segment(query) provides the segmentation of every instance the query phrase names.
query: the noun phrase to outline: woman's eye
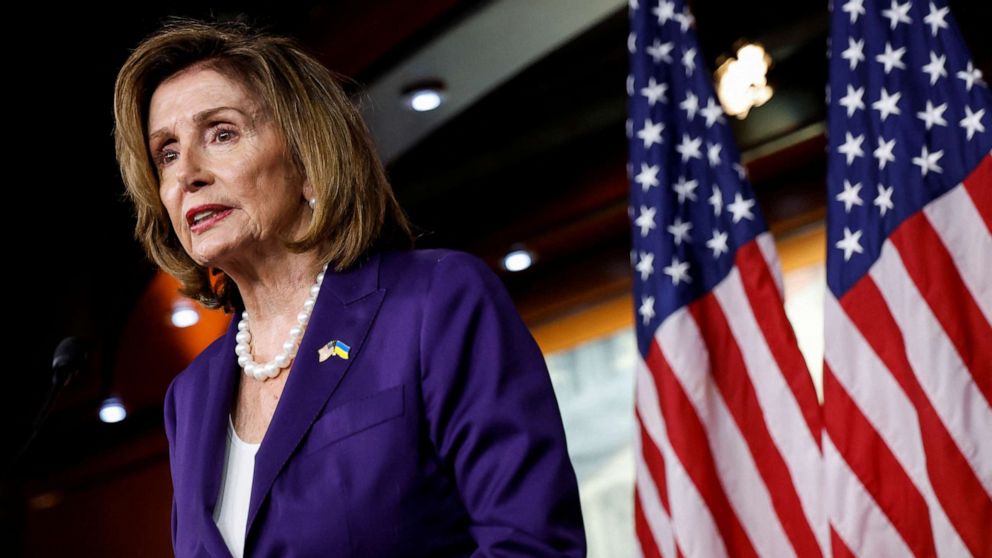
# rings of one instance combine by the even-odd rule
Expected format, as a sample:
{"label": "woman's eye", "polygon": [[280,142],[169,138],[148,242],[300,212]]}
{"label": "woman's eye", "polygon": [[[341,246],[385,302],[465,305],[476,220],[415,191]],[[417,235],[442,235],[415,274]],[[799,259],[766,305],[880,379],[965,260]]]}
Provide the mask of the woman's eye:
{"label": "woman's eye", "polygon": [[158,154],[157,159],[158,165],[162,166],[174,160],[174,155],[179,155],[174,151],[163,151]]}
{"label": "woman's eye", "polygon": [[[227,143],[235,140],[237,136],[237,131],[232,129],[224,128],[219,128],[214,131],[214,138],[221,143]],[[163,150],[158,153],[156,157],[156,161],[160,167],[172,162],[178,157],[179,153],[176,151],[169,150],[167,151]]]}

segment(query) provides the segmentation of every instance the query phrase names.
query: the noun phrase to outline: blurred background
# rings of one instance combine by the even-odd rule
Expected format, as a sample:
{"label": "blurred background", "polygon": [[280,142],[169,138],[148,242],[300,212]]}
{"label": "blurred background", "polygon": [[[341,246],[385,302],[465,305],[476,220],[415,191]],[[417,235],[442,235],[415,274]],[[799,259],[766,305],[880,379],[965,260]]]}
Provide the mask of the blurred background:
{"label": "blurred background", "polygon": [[[294,38],[331,69],[349,78],[347,86],[371,127],[397,195],[414,223],[427,231],[418,246],[464,249],[486,260],[501,277],[545,353],[560,405],[580,488],[591,557],[636,555],[633,528],[633,365],[635,357],[625,132],[628,18],[626,0],[333,0],[322,2],[184,2],[108,9],[74,6],[15,16],[8,23],[28,26],[7,57],[11,141],[20,155],[7,156],[5,166],[27,179],[4,204],[13,252],[7,276],[23,283],[6,289],[16,315],[29,316],[26,328],[10,322],[13,354],[2,395],[4,464],[24,442],[51,380],[52,354],[63,337],[78,336],[89,350],[76,378],[59,396],[46,423],[26,453],[4,472],[1,496],[4,556],[170,556],[171,488],[161,402],[171,378],[226,327],[226,317],[181,299],[176,283],[149,264],[133,237],[133,218],[114,159],[112,97],[115,74],[133,47],[167,15],[244,19]],[[786,277],[787,306],[815,375],[818,368],[823,279],[826,152],[827,10],[826,2],[690,0],[707,70],[713,72],[747,43],[759,43],[773,60],[767,76],[771,97],[742,118],[729,118],[759,203],[776,237]],[[950,5],[978,67],[992,76],[992,50],[986,29],[992,12],[988,1],[951,0]]]}

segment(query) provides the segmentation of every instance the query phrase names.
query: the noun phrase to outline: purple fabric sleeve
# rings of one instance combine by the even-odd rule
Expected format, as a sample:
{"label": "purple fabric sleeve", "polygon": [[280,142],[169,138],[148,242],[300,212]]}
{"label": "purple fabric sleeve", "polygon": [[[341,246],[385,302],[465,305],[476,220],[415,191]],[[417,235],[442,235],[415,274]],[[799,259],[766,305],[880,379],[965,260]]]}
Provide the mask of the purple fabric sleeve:
{"label": "purple fabric sleeve", "polygon": [[460,251],[443,257],[434,268],[426,303],[420,349],[424,400],[432,442],[456,483],[473,523],[470,531],[480,546],[474,556],[586,556],[585,537],[576,478],[569,457],[560,413],[543,355],[515,308],[501,280],[480,258]]}

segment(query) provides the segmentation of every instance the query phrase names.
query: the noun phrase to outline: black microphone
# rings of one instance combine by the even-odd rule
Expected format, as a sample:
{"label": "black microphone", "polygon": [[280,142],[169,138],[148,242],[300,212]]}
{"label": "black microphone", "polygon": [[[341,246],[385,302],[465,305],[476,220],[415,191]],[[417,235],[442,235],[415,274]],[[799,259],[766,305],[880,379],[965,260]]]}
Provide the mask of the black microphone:
{"label": "black microphone", "polygon": [[58,395],[82,369],[88,360],[88,351],[84,342],[79,338],[70,336],[65,338],[59,343],[54,352],[52,364],[52,382],[43,404],[35,418],[30,434],[12,460],[9,465],[9,469],[13,469],[35,438],[51,410]]}
{"label": "black microphone", "polygon": [[75,337],[67,337],[60,342],[54,353],[52,366],[53,370],[52,383],[62,389],[79,373],[86,361],[88,356],[85,345],[81,340]]}

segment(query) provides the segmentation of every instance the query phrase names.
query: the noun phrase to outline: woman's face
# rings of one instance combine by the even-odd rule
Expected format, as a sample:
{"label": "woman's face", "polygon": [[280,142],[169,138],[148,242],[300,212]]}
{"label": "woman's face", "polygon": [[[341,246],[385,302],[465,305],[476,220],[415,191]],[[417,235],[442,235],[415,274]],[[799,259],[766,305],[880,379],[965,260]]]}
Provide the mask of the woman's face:
{"label": "woman's face", "polygon": [[211,69],[192,69],[171,77],[159,85],[152,95],[149,111],[149,147],[159,174],[161,199],[168,212],[173,228],[187,253],[200,265],[225,269],[231,263],[248,266],[261,264],[269,257],[284,250],[277,233],[295,237],[309,222],[306,200],[313,195],[309,184],[301,177],[283,146],[279,130],[270,117],[259,110],[260,104],[240,84]]}

